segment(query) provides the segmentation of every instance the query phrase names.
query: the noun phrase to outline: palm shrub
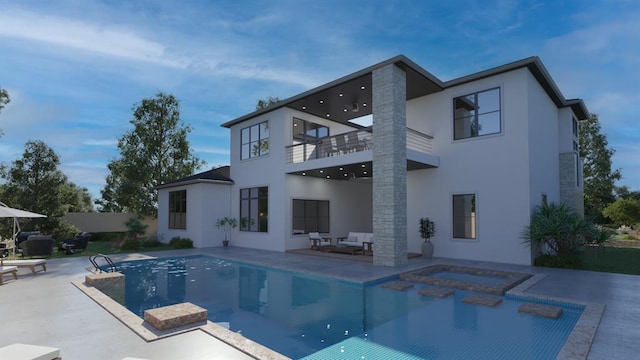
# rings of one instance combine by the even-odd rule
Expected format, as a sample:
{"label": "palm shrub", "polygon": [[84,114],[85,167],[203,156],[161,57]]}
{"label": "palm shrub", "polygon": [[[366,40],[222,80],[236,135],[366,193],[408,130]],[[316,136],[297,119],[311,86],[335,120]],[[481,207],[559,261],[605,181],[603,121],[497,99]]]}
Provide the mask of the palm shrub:
{"label": "palm shrub", "polygon": [[562,256],[579,252],[585,243],[592,241],[597,235],[598,230],[593,223],[585,219],[581,216],[573,212],[564,204],[558,204],[551,202],[537,207],[534,211],[530,224],[523,229],[522,238],[536,250],[541,250],[545,244],[555,255]]}

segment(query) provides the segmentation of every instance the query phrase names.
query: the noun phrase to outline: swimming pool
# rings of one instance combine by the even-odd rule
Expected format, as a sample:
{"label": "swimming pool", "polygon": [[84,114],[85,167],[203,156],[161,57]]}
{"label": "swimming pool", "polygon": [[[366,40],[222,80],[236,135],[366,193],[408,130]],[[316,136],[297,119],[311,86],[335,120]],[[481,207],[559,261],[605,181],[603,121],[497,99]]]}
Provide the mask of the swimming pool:
{"label": "swimming pool", "polygon": [[292,358],[319,359],[434,359],[442,358],[471,359],[554,359],[582,313],[582,306],[563,304],[563,316],[557,321],[518,313],[517,309],[523,299],[505,297],[502,304],[494,308],[462,303],[469,292],[456,289],[453,296],[443,299],[424,297],[417,293],[424,285],[418,284],[412,289],[402,292],[381,288],[382,281],[366,285],[235,262],[204,256],[135,261],[119,263],[117,268],[126,275],[125,307],[142,317],[146,309],[188,301],[208,309],[209,319]]}

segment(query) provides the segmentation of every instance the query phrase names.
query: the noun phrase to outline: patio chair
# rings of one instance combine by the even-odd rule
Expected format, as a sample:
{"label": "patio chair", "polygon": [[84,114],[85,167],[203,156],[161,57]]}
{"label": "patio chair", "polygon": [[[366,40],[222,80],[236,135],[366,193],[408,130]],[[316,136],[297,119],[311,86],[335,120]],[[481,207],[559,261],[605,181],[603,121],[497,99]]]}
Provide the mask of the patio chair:
{"label": "patio chair", "polygon": [[89,241],[91,236],[91,234],[87,232],[83,232],[74,237],[64,240],[58,244],[58,251],[66,251],[67,255],[75,253],[77,251],[82,251],[86,250]]}
{"label": "patio chair", "polygon": [[51,235],[32,235],[27,238],[27,240],[21,243],[22,249],[22,256],[44,256],[51,257],[53,252],[54,241]]}
{"label": "patio chair", "polygon": [[332,241],[331,237],[323,237],[317,232],[310,232],[309,235],[309,239],[311,243],[311,249],[316,250],[320,250],[321,247],[326,246],[330,246]]}

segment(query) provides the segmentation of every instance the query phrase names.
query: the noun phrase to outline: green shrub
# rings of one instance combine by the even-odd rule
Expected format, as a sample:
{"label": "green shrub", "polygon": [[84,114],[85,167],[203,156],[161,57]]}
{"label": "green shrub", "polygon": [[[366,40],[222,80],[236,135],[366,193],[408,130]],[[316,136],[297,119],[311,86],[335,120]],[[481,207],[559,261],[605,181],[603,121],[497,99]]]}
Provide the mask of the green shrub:
{"label": "green shrub", "polygon": [[117,241],[125,238],[127,233],[125,232],[101,232],[99,233],[91,233],[91,241],[104,241],[106,242]]}
{"label": "green shrub", "polygon": [[172,248],[177,249],[189,248],[193,248],[193,242],[192,240],[188,238],[175,237],[170,240],[169,244]]}
{"label": "green shrub", "polygon": [[581,269],[583,265],[582,259],[579,253],[575,253],[571,254],[558,255],[542,254],[536,258],[534,263],[536,266],[549,267],[559,268],[576,269]]}
{"label": "green shrub", "polygon": [[141,240],[141,244],[143,248],[150,248],[159,246],[162,244],[155,238],[144,238]]}
{"label": "green shrub", "polygon": [[141,248],[142,244],[141,240],[140,240],[136,238],[132,238],[124,241],[120,246],[120,250],[138,250]]}

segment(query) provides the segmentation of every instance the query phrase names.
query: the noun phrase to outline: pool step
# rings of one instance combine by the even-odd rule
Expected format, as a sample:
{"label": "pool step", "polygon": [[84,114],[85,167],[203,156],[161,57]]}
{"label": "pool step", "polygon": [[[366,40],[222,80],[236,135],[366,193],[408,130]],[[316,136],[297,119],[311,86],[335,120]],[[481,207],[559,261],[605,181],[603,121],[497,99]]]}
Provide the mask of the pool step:
{"label": "pool step", "polygon": [[533,303],[523,303],[518,309],[518,313],[524,313],[556,320],[560,317],[563,311],[561,307],[552,306]]}
{"label": "pool step", "polygon": [[465,303],[485,306],[490,307],[494,307],[503,302],[503,298],[501,297],[488,296],[476,295],[471,295],[464,298],[463,301]]}
{"label": "pool step", "polygon": [[152,309],[144,311],[144,321],[150,324],[157,329],[162,331],[186,325],[207,321],[207,310],[188,302],[178,304]]}
{"label": "pool step", "polygon": [[420,295],[425,296],[441,298],[445,298],[453,294],[454,290],[442,288],[424,288],[418,292]]}
{"label": "pool step", "polygon": [[414,287],[414,284],[410,282],[404,281],[391,281],[393,282],[388,282],[381,285],[381,287],[397,291],[405,291]]}

